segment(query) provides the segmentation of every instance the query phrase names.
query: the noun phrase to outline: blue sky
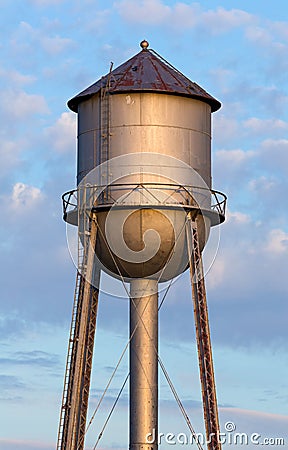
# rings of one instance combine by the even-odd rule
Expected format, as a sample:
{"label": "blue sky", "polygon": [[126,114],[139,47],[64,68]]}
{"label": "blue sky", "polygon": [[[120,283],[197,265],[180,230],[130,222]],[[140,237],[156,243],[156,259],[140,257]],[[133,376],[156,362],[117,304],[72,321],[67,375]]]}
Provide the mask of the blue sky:
{"label": "blue sky", "polygon": [[[1,203],[0,390],[0,450],[35,450],[55,448],[75,275],[75,269],[66,244],[66,229],[61,217],[61,194],[75,187],[76,115],[68,110],[66,101],[108,72],[111,60],[115,67],[139,51],[139,42],[144,38],[148,39],[151,47],[222,102],[222,109],[213,115],[213,188],[224,191],[229,197],[227,220],[220,230],[220,244],[216,259],[206,275],[221,425],[233,420],[238,432],[259,433],[263,437],[288,437],[287,264],[288,260],[287,183],[288,161],[288,8],[286,0],[274,2],[268,0],[240,1],[209,0],[201,2],[153,0],[142,1],[42,0],[0,0],[2,22],[0,47],[1,181],[0,199]],[[173,286],[161,311],[160,328],[162,358],[198,432],[203,430],[189,278],[186,272]],[[91,413],[127,340],[127,301],[103,294],[100,301],[92,387]],[[123,395],[101,441],[101,449],[127,449],[127,390]],[[188,432],[164,379],[161,376],[160,430],[174,432]],[[127,358],[125,358],[87,438],[88,448],[92,448],[110,407],[127,373]]]}

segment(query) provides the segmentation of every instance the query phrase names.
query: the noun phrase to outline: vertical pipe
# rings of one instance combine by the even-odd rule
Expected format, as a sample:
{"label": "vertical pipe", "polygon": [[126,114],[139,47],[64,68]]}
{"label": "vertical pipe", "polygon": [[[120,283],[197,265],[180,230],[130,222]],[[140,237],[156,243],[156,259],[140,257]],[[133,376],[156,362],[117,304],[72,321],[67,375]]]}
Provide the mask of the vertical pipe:
{"label": "vertical pipe", "polygon": [[131,280],[130,287],[130,336],[132,336],[130,344],[130,441],[129,450],[158,450],[158,444],[157,442],[158,438],[158,284],[156,280],[139,279]]}

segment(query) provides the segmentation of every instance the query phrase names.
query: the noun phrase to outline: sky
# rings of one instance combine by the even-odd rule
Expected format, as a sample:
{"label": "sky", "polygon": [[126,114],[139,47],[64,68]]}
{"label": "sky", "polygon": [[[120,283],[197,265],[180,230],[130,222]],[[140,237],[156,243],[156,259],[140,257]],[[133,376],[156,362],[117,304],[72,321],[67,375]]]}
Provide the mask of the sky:
{"label": "sky", "polygon": [[[0,344],[0,450],[52,450],[56,444],[65,363],[76,270],[66,242],[66,227],[62,219],[61,194],[76,187],[76,115],[67,108],[67,100],[106,74],[112,61],[116,67],[139,51],[139,42],[145,38],[153,49],[222,102],[222,108],[213,115],[213,187],[228,195],[227,221],[221,226],[219,247],[214,261],[208,263],[206,280],[221,429],[231,421],[239,432],[261,435],[260,444],[266,438],[284,438],[288,446],[288,326],[287,288],[288,246],[287,197],[288,189],[288,6],[286,0],[241,0],[208,0],[201,2],[157,0],[131,1],[57,0],[0,0],[1,11],[0,70],[0,156],[1,247]],[[203,432],[203,423],[189,274],[185,272],[172,286],[160,313],[160,354],[196,431]],[[114,296],[102,293],[100,298],[89,418],[127,341],[128,303],[124,297],[117,298],[117,284]],[[128,393],[125,389],[98,447],[107,450],[127,448]],[[160,375],[160,432],[189,433],[163,375]],[[128,359],[126,354],[87,436],[87,448],[92,448],[128,371]],[[227,443],[223,448],[238,448]],[[248,449],[256,448],[249,440]]]}

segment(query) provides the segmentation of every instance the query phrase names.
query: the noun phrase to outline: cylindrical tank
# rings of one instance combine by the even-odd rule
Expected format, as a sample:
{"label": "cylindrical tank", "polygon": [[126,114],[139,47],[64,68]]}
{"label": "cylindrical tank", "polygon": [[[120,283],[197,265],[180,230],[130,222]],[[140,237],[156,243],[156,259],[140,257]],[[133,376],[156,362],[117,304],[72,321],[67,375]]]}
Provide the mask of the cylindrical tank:
{"label": "cylindrical tank", "polygon": [[[180,160],[192,167],[203,179],[208,187],[211,188],[211,106],[205,102],[192,98],[159,92],[132,92],[128,93],[116,93],[110,96],[110,132],[109,159],[125,154],[133,153],[150,152],[171,156]],[[103,160],[101,153],[101,123],[100,118],[101,106],[100,93],[80,103],[78,107],[78,170],[77,177],[78,183]],[[148,181],[149,177],[143,179]]]}
{"label": "cylindrical tank", "polygon": [[[187,268],[188,260],[185,232],[186,208],[193,208],[198,226],[198,232],[202,250],[208,237],[211,223],[211,122],[211,113],[220,108],[221,104],[199,86],[188,79],[153,51],[142,45],[142,51],[69,101],[68,106],[78,114],[78,160],[77,179],[78,185],[92,186],[89,196],[89,208],[96,208],[99,228],[96,247],[96,253],[102,268],[112,275],[126,279],[141,278],[151,278],[161,282],[170,279],[183,272]],[[101,195],[94,190],[93,185],[101,186]],[[188,178],[186,167],[194,173]],[[126,169],[118,171],[117,162]],[[149,154],[153,162],[149,170]],[[119,229],[122,237],[118,237]]]}

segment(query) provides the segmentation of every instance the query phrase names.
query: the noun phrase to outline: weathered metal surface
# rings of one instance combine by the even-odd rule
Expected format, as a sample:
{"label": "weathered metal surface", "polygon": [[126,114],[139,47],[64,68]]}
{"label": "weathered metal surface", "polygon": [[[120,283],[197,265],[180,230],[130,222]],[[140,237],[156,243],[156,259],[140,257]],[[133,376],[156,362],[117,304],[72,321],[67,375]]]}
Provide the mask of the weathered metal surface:
{"label": "weathered metal surface", "polygon": [[[140,91],[145,92],[149,91],[156,92],[173,93],[171,94],[186,96],[198,99],[210,105],[212,112],[216,111],[221,107],[221,103],[204,90],[201,86],[192,81],[168,63],[152,50],[144,49],[115,69],[111,73],[109,93],[114,94],[124,92]],[[68,103],[69,108],[75,112],[78,112],[78,105],[83,101],[98,93],[107,83],[108,74],[99,80],[70,100]]]}
{"label": "weathered metal surface", "polygon": [[[173,157],[187,164],[200,174],[207,186],[211,188],[211,109],[209,105],[194,99],[175,95],[160,94],[156,92],[144,93],[134,92],[129,94],[120,93],[114,96],[110,96],[109,131],[109,159],[125,154],[151,152]],[[78,172],[77,179],[78,183],[95,167],[104,160],[105,147],[104,149],[100,117],[101,105],[100,95],[98,94],[79,105],[78,114]],[[145,176],[145,181],[149,182],[152,179]],[[183,180],[177,181],[184,184]]]}

